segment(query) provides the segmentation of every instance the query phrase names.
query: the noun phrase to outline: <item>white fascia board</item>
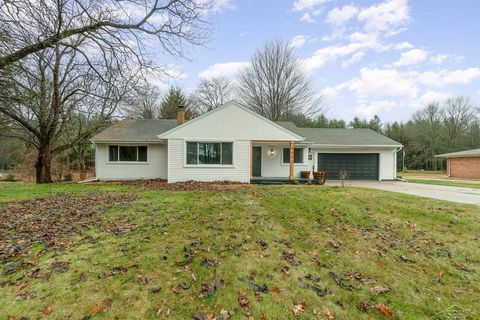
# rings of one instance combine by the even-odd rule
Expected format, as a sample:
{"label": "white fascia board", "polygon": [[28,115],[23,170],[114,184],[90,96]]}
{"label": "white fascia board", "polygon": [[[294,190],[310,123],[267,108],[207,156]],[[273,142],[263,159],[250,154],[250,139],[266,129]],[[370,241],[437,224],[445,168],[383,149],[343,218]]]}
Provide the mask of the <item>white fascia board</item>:
{"label": "white fascia board", "polygon": [[348,145],[328,144],[312,144],[311,147],[314,148],[340,148],[338,149],[345,148],[356,148],[360,149],[365,148],[385,148],[396,149],[400,147],[404,147],[401,145]]}

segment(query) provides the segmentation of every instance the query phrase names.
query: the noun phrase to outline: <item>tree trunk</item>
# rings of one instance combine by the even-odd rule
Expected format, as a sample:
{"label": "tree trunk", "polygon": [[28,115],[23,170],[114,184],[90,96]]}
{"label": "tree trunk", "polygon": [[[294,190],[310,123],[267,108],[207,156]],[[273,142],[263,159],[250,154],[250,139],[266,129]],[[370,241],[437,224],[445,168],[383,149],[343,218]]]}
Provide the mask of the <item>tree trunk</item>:
{"label": "tree trunk", "polygon": [[51,147],[49,143],[38,148],[38,153],[37,158],[35,163],[36,173],[36,184],[47,183],[52,183],[51,172],[51,162],[52,158],[51,151]]}
{"label": "tree trunk", "polygon": [[82,157],[80,161],[80,180],[85,180],[86,178],[86,166],[85,161],[83,155],[82,156]]}

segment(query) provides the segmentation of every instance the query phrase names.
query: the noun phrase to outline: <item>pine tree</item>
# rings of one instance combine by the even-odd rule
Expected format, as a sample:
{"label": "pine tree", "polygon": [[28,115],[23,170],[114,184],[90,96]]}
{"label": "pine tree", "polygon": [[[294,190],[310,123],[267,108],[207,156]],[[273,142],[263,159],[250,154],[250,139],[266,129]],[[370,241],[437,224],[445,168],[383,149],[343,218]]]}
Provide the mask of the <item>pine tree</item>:
{"label": "pine tree", "polygon": [[[175,87],[171,86],[169,90],[165,96],[161,105],[160,114],[162,119],[175,119],[177,114],[177,110],[178,106],[184,106],[187,110],[187,99],[186,97],[180,88]],[[186,112],[186,119],[190,118],[189,116],[189,112]]]}

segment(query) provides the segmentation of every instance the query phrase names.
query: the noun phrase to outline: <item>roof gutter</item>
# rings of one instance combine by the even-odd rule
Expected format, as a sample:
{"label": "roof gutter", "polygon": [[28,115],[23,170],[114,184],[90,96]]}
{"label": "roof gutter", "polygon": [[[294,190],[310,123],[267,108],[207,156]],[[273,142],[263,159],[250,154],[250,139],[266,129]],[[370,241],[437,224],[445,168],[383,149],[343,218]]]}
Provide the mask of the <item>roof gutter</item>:
{"label": "roof gutter", "polygon": [[102,140],[96,140],[92,139],[91,141],[94,143],[121,143],[130,144],[135,143],[154,144],[160,144],[165,143],[165,140],[125,140],[120,139]]}
{"label": "roof gutter", "polygon": [[401,148],[399,149],[400,151],[402,147],[403,149],[403,145],[348,145],[330,144],[312,144],[312,147],[319,147],[338,148],[363,148],[367,147],[376,148],[374,147],[381,148]]}

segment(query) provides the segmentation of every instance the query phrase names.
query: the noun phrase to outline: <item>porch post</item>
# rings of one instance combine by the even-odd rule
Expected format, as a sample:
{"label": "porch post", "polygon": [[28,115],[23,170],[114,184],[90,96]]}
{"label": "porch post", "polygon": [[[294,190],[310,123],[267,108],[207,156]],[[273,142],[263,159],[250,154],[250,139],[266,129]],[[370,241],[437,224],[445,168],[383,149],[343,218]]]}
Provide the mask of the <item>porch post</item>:
{"label": "porch post", "polygon": [[290,159],[289,166],[289,180],[293,181],[294,179],[294,142],[292,141],[290,141],[290,154],[289,161]]}

